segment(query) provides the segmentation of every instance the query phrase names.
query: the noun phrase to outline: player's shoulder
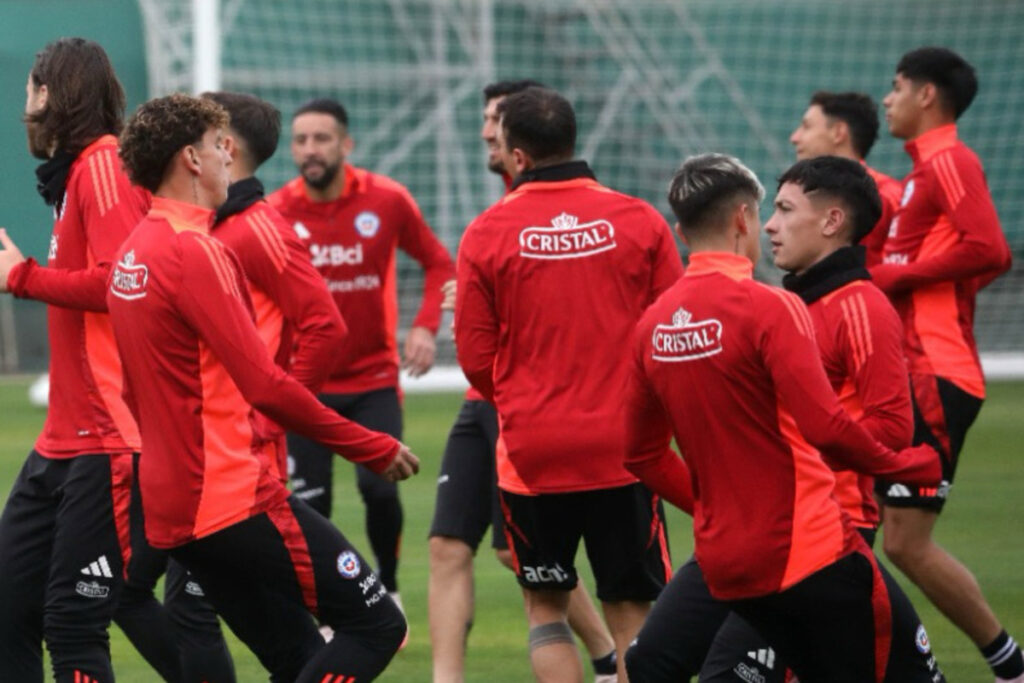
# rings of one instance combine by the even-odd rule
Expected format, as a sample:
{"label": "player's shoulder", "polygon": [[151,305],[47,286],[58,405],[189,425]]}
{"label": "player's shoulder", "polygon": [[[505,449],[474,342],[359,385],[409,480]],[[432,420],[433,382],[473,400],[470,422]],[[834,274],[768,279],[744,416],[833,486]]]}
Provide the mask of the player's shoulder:
{"label": "player's shoulder", "polygon": [[304,179],[299,176],[289,181],[284,185],[268,195],[265,200],[278,211],[283,211],[306,198],[304,183]]}
{"label": "player's shoulder", "polygon": [[792,321],[800,332],[813,338],[813,322],[808,308],[804,301],[796,294],[778,287],[747,278],[739,283],[744,292],[749,298],[752,319],[759,321],[764,326],[771,327],[780,319]]}
{"label": "player's shoulder", "polygon": [[68,178],[68,186],[85,190],[97,199],[115,202],[117,194],[131,184],[128,178],[118,154],[117,138],[112,135],[104,135],[92,142],[79,153],[72,163]]}
{"label": "player's shoulder", "polygon": [[404,184],[388,176],[357,167],[348,166],[345,171],[356,174],[355,182],[366,194],[381,195],[396,199],[415,206],[416,204],[411,192]]}

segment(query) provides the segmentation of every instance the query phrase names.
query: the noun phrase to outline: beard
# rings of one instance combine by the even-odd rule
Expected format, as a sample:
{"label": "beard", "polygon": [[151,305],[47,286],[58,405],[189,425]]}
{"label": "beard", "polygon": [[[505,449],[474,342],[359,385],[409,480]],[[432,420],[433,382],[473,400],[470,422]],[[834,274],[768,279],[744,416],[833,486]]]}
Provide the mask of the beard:
{"label": "beard", "polygon": [[49,142],[42,139],[41,132],[41,127],[38,123],[30,122],[26,122],[26,129],[28,148],[31,155],[37,159],[46,160],[50,158],[50,146]]}
{"label": "beard", "polygon": [[505,174],[505,168],[501,159],[499,158],[489,158],[487,163],[487,167],[490,172],[501,175]]}
{"label": "beard", "polygon": [[320,191],[325,190],[335,179],[339,171],[341,166],[340,162],[330,165],[323,165],[323,171],[319,176],[311,177],[304,166],[302,170],[302,175],[308,186]]}

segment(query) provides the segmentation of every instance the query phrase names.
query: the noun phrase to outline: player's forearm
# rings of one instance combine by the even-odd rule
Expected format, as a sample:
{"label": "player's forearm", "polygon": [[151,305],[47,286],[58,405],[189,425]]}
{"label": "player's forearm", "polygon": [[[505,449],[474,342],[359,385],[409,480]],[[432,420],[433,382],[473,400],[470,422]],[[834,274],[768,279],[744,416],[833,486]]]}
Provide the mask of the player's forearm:
{"label": "player's forearm", "polygon": [[673,505],[693,516],[694,509],[694,497],[690,472],[684,461],[671,448],[663,448],[659,456],[638,458],[627,458],[625,467],[652,491]]}
{"label": "player's forearm", "polygon": [[455,277],[454,268],[449,260],[446,264],[438,264],[425,271],[424,290],[420,308],[413,322],[413,326],[422,327],[436,334],[440,326],[442,314],[441,305],[444,298],[442,288],[445,283]]}
{"label": "player's forearm", "polygon": [[863,474],[893,478],[910,483],[928,486],[937,485],[941,479],[941,464],[938,457],[918,448],[896,452],[873,439],[867,431],[852,421],[840,407],[822,430],[805,433],[805,438],[823,454],[835,470],[849,469]]}
{"label": "player's forearm", "polygon": [[8,277],[7,286],[9,291],[17,297],[37,300],[49,304],[71,309],[95,312],[107,312],[106,295],[110,264],[101,264],[87,269],[77,270],[54,269],[41,266],[32,258],[12,268]]}
{"label": "player's forearm", "polygon": [[346,335],[347,329],[332,301],[328,300],[332,312],[326,312],[321,316],[310,317],[303,328],[299,328],[290,367],[291,375],[313,393],[317,393],[329,376],[334,366],[335,356]]}

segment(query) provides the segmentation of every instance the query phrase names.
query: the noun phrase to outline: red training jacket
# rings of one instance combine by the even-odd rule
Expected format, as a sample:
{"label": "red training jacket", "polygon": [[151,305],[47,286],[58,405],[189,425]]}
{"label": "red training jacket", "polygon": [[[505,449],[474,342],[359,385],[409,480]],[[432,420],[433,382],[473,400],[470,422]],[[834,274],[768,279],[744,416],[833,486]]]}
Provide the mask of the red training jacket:
{"label": "red training jacket", "polygon": [[814,337],[814,322],[798,296],[753,281],[750,260],[733,254],[701,252],[692,254],[687,274],[646,311],[634,333],[632,369],[626,397],[628,467],[648,486],[671,501],[680,499],[687,468],[668,448],[673,433],[689,467],[696,502],[694,521],[696,554],[712,594],[719,599],[737,599],[779,592],[850,553],[859,541],[833,495],[836,480],[817,449],[825,453],[834,466],[879,474],[898,473],[902,479],[935,485],[942,475],[939,460],[930,448],[916,448],[897,454],[875,441],[842,410],[826,379]]}
{"label": "red training jacket", "polygon": [[436,332],[441,318],[442,284],[454,276],[454,266],[446,249],[429,228],[413,198],[402,185],[387,177],[345,164],[345,182],[341,196],[334,201],[316,202],[308,198],[304,178],[296,178],[269,196],[268,200],[294,228],[299,237],[308,247],[313,265],[325,280],[336,305],[349,329],[349,334],[336,352],[330,376],[322,390],[328,393],[359,393],[398,385],[399,359],[396,338],[398,322],[396,268],[396,249],[400,248],[420,263],[424,270],[424,292],[421,307],[412,324]]}
{"label": "red training jacket", "polygon": [[672,236],[661,214],[645,202],[598,185],[582,161],[550,168],[578,172],[563,180],[536,180],[521,184],[470,224],[460,245],[455,319],[458,359],[470,383],[498,408],[501,435],[496,449],[499,485],[503,490],[523,494],[566,492],[621,487],[637,481],[623,466],[625,439],[621,417],[621,395],[627,367],[622,358],[633,326],[645,308],[682,274],[682,265]]}
{"label": "red training jacket", "polygon": [[107,301],[117,343],[124,364],[127,400],[140,426],[145,447],[138,465],[147,537],[154,547],[175,547],[258,514],[287,497],[288,491],[269,469],[268,445],[254,425],[254,407],[284,427],[334,448],[345,457],[381,473],[400,448],[394,438],[355,425],[319,403],[312,394],[275,364],[255,328],[245,280],[235,256],[208,233],[213,213],[188,204],[156,196],[152,209],[122,246],[110,279]]}
{"label": "red training jacket", "polygon": [[870,270],[875,283],[891,298],[905,328],[905,348],[911,375],[941,376],[973,396],[984,398],[985,386],[973,331],[976,292],[1011,267],[1011,256],[977,156],[958,139],[956,126],[950,123],[927,132],[904,145],[914,164],[905,181],[901,205],[893,221],[885,245],[883,263]]}
{"label": "red training jacket", "polygon": [[122,370],[106,310],[106,282],[116,250],[148,209],[149,197],[143,189],[133,187],[124,172],[117,154],[117,138],[106,134],[87,146],[71,165],[63,199],[57,205],[46,268],[29,259],[10,270],[6,287],[16,296],[47,302],[50,386],[48,411],[44,426],[34,449],[47,458],[66,458],[84,454],[137,452],[140,447],[139,431],[122,399]]}
{"label": "red training jacket", "polygon": [[892,221],[899,206],[903,191],[903,187],[900,181],[872,168],[862,161],[865,170],[875,182],[880,196],[882,208],[882,214],[869,234],[862,239],[860,243],[867,249],[867,265],[872,266],[882,262],[884,246]]}

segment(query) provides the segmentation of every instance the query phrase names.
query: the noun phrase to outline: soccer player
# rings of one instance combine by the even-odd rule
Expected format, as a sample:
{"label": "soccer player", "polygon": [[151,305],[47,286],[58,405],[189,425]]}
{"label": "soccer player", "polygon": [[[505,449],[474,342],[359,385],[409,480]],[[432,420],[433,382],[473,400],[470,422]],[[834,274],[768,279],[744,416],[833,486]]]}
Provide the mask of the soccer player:
{"label": "soccer player", "polygon": [[681,261],[665,221],[650,205],[599,185],[585,161],[573,161],[577,123],[570,103],[553,91],[532,87],[507,97],[498,107],[501,118],[499,141],[504,168],[515,179],[507,195],[468,226],[459,251],[455,323],[458,360],[471,384],[497,408],[502,429],[497,447],[498,481],[506,534],[526,603],[531,662],[538,681],[582,681],[582,670],[571,631],[566,622],[570,592],[578,582],[573,559],[582,536],[594,571],[600,598],[620,659],[670,572],[660,501],[623,468],[625,432],[621,429],[619,388],[626,378],[620,352],[642,310],[682,274]]}
{"label": "soccer player", "polygon": [[[144,103],[129,120],[120,140],[120,155],[131,180],[154,193],[151,210],[120,248],[111,276],[106,301],[125,373],[125,395],[140,426],[145,447],[138,465],[147,536],[153,546],[166,549],[194,575],[216,610],[270,672],[272,679],[307,682],[371,680],[387,665],[405,635],[406,622],[374,574],[338,530],[284,487],[273,467],[274,444],[264,437],[254,408],[285,428],[302,433],[396,481],[418,470],[417,457],[392,437],[357,426],[316,401],[312,394],[275,364],[254,325],[250,295],[236,257],[208,232],[216,209],[227,199],[231,158],[223,143],[229,115],[212,100],[174,95]],[[335,629],[334,639],[325,644],[309,614]]]}
{"label": "soccer player", "polygon": [[1024,658],[987,603],[973,574],[933,540],[932,532],[951,488],[966,432],[975,419],[986,393],[973,331],[976,292],[1010,268],[1011,256],[977,156],[958,138],[956,122],[971,103],[978,88],[974,70],[961,56],[945,48],[925,47],[906,53],[897,65],[891,91],[883,100],[890,134],[903,140],[914,167],[904,181],[904,194],[886,241],[882,264],[870,269],[875,283],[888,294],[903,321],[915,410],[915,443],[930,444],[943,458],[943,482],[939,487],[919,486],[898,480],[878,483],[877,491],[883,500],[884,548],[887,555],[951,621],[975,642],[1000,681],[1024,681]]}
{"label": "soccer player", "polygon": [[859,242],[866,248],[867,265],[874,265],[880,262],[884,243],[893,217],[898,207],[902,194],[902,185],[899,181],[868,166],[865,160],[877,139],[879,124],[876,104],[870,96],[855,92],[835,93],[820,91],[813,94],[800,123],[790,136],[789,141],[794,146],[798,161],[824,155],[833,155],[855,160],[863,164],[877,186],[882,202],[882,214],[874,229]]}
{"label": "soccer player", "polygon": [[[691,253],[688,273],[645,312],[633,335],[631,373],[626,395],[628,468],[668,500],[684,507],[693,496],[696,558],[711,594],[752,624],[803,681],[878,681],[898,667],[900,681],[941,681],[916,614],[896,584],[880,567],[833,497],[835,480],[822,455],[839,468],[895,474],[924,483],[938,480],[940,466],[927,448],[895,453],[876,441],[844,413],[830,387],[814,339],[814,323],[803,303],[793,294],[753,282],[752,270],[760,255],[760,224],[757,209],[763,190],[752,172],[731,156],[709,154],[688,159],[673,178],[669,199]],[[673,434],[684,453],[688,467],[668,447]],[[668,589],[659,600],[659,608],[673,597]],[[902,647],[916,639],[920,647]]]}
{"label": "soccer player", "polygon": [[[350,332],[341,346],[335,349],[334,360],[320,400],[354,422],[401,438],[402,418],[398,385],[396,248],[400,248],[420,263],[425,272],[422,304],[405,341],[403,365],[413,377],[427,372],[433,363],[436,348],[434,338],[440,322],[441,285],[455,276],[452,260],[444,246],[431,231],[410,193],[396,181],[346,163],[354,144],[348,130],[348,114],[341,104],[331,99],[315,99],[300,107],[292,118],[291,156],[301,174],[267,199],[292,226],[309,249],[313,264],[323,277]],[[358,487],[366,507],[366,530],[384,586],[398,600],[397,570],[403,515],[397,486],[357,466]],[[325,516],[330,517],[333,457],[329,451],[299,436],[289,437],[293,491]]]}
{"label": "soccer player", "polygon": [[[492,528],[492,545],[500,562],[512,570],[512,558],[504,534],[495,467],[495,446],[498,436],[497,415],[493,405],[471,386],[458,416],[450,431],[440,469],[429,543],[430,551],[429,615],[430,619],[434,683],[462,681],[466,644],[474,613],[473,558],[489,524]],[[615,680],[616,672],[614,642],[581,581],[570,595],[568,622],[587,647],[598,683]],[[501,176],[507,189],[513,179],[504,170],[497,138],[500,122],[497,109],[506,96],[540,84],[533,80],[497,81],[483,88],[484,106],[481,136],[488,149],[488,170]],[[454,288],[451,288],[450,307],[454,308]]]}
{"label": "soccer player", "polygon": [[129,540],[128,514],[132,473],[132,455],[140,446],[138,430],[121,396],[121,370],[104,301],[106,281],[115,251],[147,209],[146,194],[132,188],[117,159],[117,134],[122,128],[125,94],[101,45],[79,38],[66,38],[48,44],[36,57],[27,79],[25,118],[30,153],[44,162],[37,171],[41,196],[55,211],[47,267],[25,258],[4,231],[0,230],[0,288],[17,296],[47,303],[51,390],[46,422],[9,495],[0,524],[0,680],[30,683],[43,680],[42,641],[46,641],[57,683],[113,682],[107,630],[121,590]]}
{"label": "soccer player", "polygon": [[[877,188],[862,164],[842,156],[818,156],[800,161],[780,176],[774,213],[764,226],[770,241],[775,264],[788,272],[782,283],[787,290],[797,293],[808,307],[814,325],[815,337],[829,382],[844,409],[877,440],[896,451],[911,445],[913,422],[908,375],[902,348],[902,324],[884,294],[871,283],[865,265],[865,248],[856,243],[873,229],[880,206]],[[781,683],[785,667],[781,659],[769,660],[771,649],[742,619],[732,615],[718,632],[699,677],[707,683],[744,680],[738,674],[754,672]],[[872,546],[880,515],[873,494],[873,478],[853,471],[836,471],[835,497],[859,533]],[[901,681],[901,674],[890,670],[886,680]],[[909,640],[894,644],[909,648],[915,647]]]}

